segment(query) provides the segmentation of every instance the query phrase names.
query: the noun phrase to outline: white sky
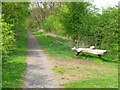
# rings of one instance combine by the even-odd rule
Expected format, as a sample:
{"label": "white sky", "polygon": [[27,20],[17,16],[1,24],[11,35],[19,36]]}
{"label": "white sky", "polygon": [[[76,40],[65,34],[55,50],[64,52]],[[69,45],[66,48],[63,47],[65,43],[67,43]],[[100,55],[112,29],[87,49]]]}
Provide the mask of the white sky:
{"label": "white sky", "polygon": [[104,8],[112,6],[112,7],[116,5],[118,5],[118,3],[120,0],[93,0],[94,3],[92,4],[94,4],[99,8],[101,9],[103,7]]}

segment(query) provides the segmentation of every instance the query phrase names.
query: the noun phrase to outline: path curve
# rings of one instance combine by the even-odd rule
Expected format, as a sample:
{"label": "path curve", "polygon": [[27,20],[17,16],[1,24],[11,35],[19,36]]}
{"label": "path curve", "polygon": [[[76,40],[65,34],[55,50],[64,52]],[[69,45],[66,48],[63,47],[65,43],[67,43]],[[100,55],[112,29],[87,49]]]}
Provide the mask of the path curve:
{"label": "path curve", "polygon": [[33,35],[31,31],[28,31],[28,36],[29,34],[28,40],[29,38],[28,42],[27,53],[27,69],[24,82],[23,84],[23,88],[58,88],[59,86],[59,85],[56,78],[57,78],[54,72],[51,70],[49,60],[47,56],[45,55],[43,51],[40,47],[36,39]]}

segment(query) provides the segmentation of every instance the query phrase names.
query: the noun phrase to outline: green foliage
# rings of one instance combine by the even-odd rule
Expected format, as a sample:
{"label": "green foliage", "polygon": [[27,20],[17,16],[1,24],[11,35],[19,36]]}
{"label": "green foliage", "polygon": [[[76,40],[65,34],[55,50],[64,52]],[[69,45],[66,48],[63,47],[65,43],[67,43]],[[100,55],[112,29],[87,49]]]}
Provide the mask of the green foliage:
{"label": "green foliage", "polygon": [[2,58],[5,59],[8,54],[15,49],[15,45],[14,42],[15,44],[15,39],[14,34],[15,34],[13,30],[12,29],[12,25],[5,23],[7,22],[2,21],[2,33],[1,31],[2,35]]}
{"label": "green foliage", "polygon": [[[90,14],[92,12],[93,14],[92,9],[90,13],[90,9],[90,8],[94,8],[90,3],[84,2],[77,3],[73,2],[75,3],[71,2],[73,3],[64,3],[61,5],[62,6],[57,9],[59,10],[56,10],[56,14],[54,14],[50,16],[47,18],[45,19],[48,20],[43,23],[47,24],[46,27],[52,28],[50,29],[52,30],[56,29],[56,31],[65,36],[69,36],[74,42],[78,42],[83,38],[85,37],[88,32],[89,34],[89,29],[91,25],[91,22],[87,22],[89,17],[90,20],[93,19],[92,15]],[[48,24],[49,23],[49,26],[47,26]]]}
{"label": "green foliage", "polygon": [[60,24],[60,18],[61,20],[59,13],[56,15],[51,15],[46,18],[43,22],[42,25],[43,23],[43,29],[47,32],[55,33],[61,35],[65,33],[63,29],[65,28],[63,26],[61,22]]}
{"label": "green foliage", "polygon": [[119,35],[118,28],[118,11],[117,7],[113,7],[115,8],[108,8],[104,10],[103,11],[102,15],[100,15],[98,20],[99,20],[97,28],[98,29],[96,33],[95,32],[97,41],[97,46],[104,49],[107,49],[109,54],[112,54],[113,56],[118,55],[118,45],[119,47],[118,43],[119,39],[118,41],[118,33]]}
{"label": "green foliage", "polygon": [[87,2],[78,2],[80,3],[74,2],[67,3],[69,2],[65,3],[62,3],[62,5],[58,7],[59,8],[55,10],[53,14],[48,16],[43,22],[43,27],[45,30],[45,31],[62,35],[68,38],[75,43],[76,46],[83,47],[89,47],[92,45],[99,49],[106,49],[108,52],[107,57],[111,57],[114,61],[114,59],[118,60],[118,41],[119,43],[118,34],[119,34],[118,29],[118,7],[111,7],[104,9],[103,8],[102,14],[100,14],[98,13],[99,9],[98,9],[94,6],[91,4]]}
{"label": "green foliage", "polygon": [[21,88],[22,84],[23,81],[22,80],[25,72],[25,64],[26,54],[27,36],[27,32],[23,29],[25,29],[25,20],[28,15],[29,9],[28,11],[29,3],[16,2],[3,2],[2,5],[2,20],[3,18],[2,25],[2,43],[2,63],[3,61],[2,70],[2,87],[5,88]]}
{"label": "green foliage", "polygon": [[25,21],[24,21],[27,16],[28,16],[29,12],[28,7],[29,7],[29,3],[25,2],[3,2],[2,5],[2,11],[3,17],[2,17],[5,21],[6,23],[13,24],[13,29],[16,30],[20,30],[24,29],[25,26],[24,25]]}
{"label": "green foliage", "polygon": [[15,2],[17,3],[11,2],[3,2],[2,5],[2,20],[3,18],[2,25],[2,58],[3,62],[5,60],[7,55],[11,53],[10,52],[14,50],[16,45],[15,40],[16,42],[16,38],[18,34],[18,32],[19,34],[21,30],[25,29],[25,20],[29,13],[29,8],[28,10],[29,4],[30,3]]}
{"label": "green foliage", "polygon": [[43,23],[43,27],[47,32],[51,32],[51,27],[53,29],[54,28],[53,25],[54,20],[55,20],[53,16],[49,16]]}
{"label": "green foliage", "polygon": [[16,47],[14,51],[15,52],[13,52],[9,54],[9,58],[7,58],[7,62],[5,62],[2,66],[2,88],[22,88],[23,80],[25,74],[26,64],[26,50],[27,40],[28,36],[26,31],[21,31],[23,32],[20,32],[18,36],[16,38]]}
{"label": "green foliage", "polygon": [[69,3],[65,4],[68,9],[68,11],[64,14],[63,15],[63,21],[62,22],[65,28],[66,32],[66,34],[72,38],[73,40],[74,41],[79,40],[82,33],[83,35],[85,31],[85,27],[83,25],[86,23],[83,23],[83,17],[84,19],[86,14],[87,16],[87,11],[88,3],[84,2],[77,3],[73,2],[75,3]]}

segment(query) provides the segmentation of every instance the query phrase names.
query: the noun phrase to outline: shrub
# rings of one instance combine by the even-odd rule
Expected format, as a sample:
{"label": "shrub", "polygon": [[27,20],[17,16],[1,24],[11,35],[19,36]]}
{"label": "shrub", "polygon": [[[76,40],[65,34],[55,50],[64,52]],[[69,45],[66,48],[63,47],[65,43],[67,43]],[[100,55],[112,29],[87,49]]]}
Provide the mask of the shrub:
{"label": "shrub", "polygon": [[2,36],[2,43],[1,41],[2,45],[2,60],[6,60],[5,59],[9,53],[15,49],[15,39],[14,35],[15,35],[14,31],[10,28],[12,28],[12,25],[5,23],[7,22],[2,21],[2,33],[1,31],[2,35],[1,38]]}

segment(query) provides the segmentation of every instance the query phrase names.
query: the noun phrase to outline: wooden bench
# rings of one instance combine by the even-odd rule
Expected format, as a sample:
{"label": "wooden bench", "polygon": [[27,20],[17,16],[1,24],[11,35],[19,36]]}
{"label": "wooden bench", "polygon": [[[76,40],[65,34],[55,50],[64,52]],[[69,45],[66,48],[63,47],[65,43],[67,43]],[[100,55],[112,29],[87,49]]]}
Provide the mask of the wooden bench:
{"label": "wooden bench", "polygon": [[76,56],[78,56],[81,52],[85,52],[98,55],[99,56],[104,55],[107,51],[108,50],[103,50],[95,49],[94,46],[89,47],[91,48],[79,48],[73,47],[72,50],[77,52]]}

